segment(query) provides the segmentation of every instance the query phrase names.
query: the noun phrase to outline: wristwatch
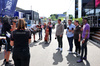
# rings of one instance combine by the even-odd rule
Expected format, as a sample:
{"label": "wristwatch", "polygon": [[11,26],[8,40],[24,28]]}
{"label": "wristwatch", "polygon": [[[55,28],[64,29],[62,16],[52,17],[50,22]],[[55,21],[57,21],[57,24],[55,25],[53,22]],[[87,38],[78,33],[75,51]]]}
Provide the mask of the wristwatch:
{"label": "wristwatch", "polygon": [[85,40],[84,38],[83,40]]}

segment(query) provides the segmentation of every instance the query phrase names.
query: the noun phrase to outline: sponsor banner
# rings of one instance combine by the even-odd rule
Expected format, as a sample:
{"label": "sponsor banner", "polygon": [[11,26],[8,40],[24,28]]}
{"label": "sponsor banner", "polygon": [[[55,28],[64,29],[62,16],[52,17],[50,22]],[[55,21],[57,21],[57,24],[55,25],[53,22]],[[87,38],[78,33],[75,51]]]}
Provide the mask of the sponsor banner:
{"label": "sponsor banner", "polygon": [[15,8],[16,8],[17,0],[3,0],[3,14],[6,15],[10,16],[14,16]]}
{"label": "sponsor banner", "polygon": [[100,4],[100,0],[95,0],[95,7],[98,7]]}
{"label": "sponsor banner", "polygon": [[2,15],[2,0],[0,0],[0,15]]}

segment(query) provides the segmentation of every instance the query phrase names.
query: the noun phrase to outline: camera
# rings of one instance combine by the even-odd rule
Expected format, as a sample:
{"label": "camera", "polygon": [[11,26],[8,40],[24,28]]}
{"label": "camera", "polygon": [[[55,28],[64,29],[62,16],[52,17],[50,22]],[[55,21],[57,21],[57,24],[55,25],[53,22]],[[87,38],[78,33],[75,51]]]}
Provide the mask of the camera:
{"label": "camera", "polygon": [[66,28],[69,30],[69,27]]}
{"label": "camera", "polygon": [[54,38],[57,39],[57,37]]}

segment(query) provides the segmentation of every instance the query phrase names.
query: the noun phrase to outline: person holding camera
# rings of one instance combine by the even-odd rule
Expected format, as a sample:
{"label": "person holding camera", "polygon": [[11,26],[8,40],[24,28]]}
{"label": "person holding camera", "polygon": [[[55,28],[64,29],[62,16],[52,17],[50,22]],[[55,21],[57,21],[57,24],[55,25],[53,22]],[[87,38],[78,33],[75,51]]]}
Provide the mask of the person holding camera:
{"label": "person holding camera", "polygon": [[68,49],[69,53],[72,53],[73,45],[73,43],[74,31],[75,26],[76,25],[72,24],[72,20],[68,20],[68,25],[66,33],[68,39],[69,45],[69,51]]}
{"label": "person holding camera", "polygon": [[39,26],[36,25],[36,21],[29,29],[31,32],[32,35],[33,33],[34,41],[34,42],[38,42],[35,40],[35,35],[37,32],[37,27]]}
{"label": "person holding camera", "polygon": [[56,30],[56,37],[58,41],[58,48],[55,50],[60,50],[62,52],[63,45],[62,38],[63,38],[64,26],[61,22],[61,19],[58,19],[58,24]]}
{"label": "person holding camera", "polygon": [[30,45],[31,39],[31,33],[28,29],[24,29],[26,28],[24,19],[19,19],[18,23],[18,27],[17,30],[13,31],[11,34],[10,41],[10,45],[13,46],[14,46],[13,51],[13,58],[15,66],[29,66],[30,58],[29,43]]}
{"label": "person holding camera", "polygon": [[9,64],[9,60],[10,54],[12,50],[12,48],[10,44],[10,37],[7,32],[11,33],[11,25],[9,23],[9,19],[5,14],[5,17],[3,19],[3,24],[2,31],[2,35],[6,37],[7,43],[6,41],[5,49],[4,62],[2,62],[6,64],[4,65],[8,65]]}

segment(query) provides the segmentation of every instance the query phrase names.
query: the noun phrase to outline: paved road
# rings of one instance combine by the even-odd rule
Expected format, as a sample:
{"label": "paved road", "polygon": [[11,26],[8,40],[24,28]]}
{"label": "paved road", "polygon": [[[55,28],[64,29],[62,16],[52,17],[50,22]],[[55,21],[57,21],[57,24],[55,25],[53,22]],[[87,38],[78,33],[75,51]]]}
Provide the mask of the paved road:
{"label": "paved road", "polygon": [[[88,61],[83,61],[83,63],[76,63],[76,61],[80,58],[78,57],[77,57],[73,54],[68,54],[68,51],[67,51],[69,48],[67,39],[66,35],[64,35],[63,40],[63,51],[61,54],[60,52],[56,50],[58,44],[56,39],[55,41],[55,30],[53,30],[52,41],[50,44],[44,44],[44,43],[43,39],[42,41],[38,41],[37,43],[31,43],[30,46],[31,59],[30,60],[30,66],[100,66],[100,48],[96,46],[90,42],[88,42]],[[2,52],[0,55],[0,65],[2,64],[3,58],[3,49]],[[37,33],[36,39],[38,40],[38,35]],[[12,60],[12,54],[10,57],[10,60]],[[12,63],[13,65],[13,60]]]}

